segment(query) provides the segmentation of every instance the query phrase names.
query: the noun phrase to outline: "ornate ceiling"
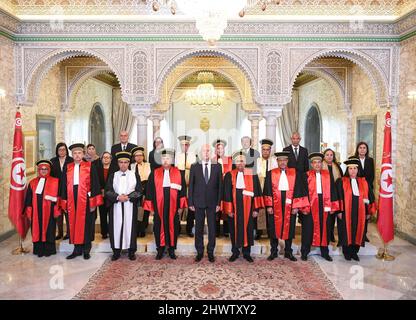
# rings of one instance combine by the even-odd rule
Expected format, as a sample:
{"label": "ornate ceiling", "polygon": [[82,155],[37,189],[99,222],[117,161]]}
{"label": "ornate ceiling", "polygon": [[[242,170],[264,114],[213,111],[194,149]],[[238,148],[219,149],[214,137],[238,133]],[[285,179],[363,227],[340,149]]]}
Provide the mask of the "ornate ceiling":
{"label": "ornate ceiling", "polygon": [[[412,0],[285,0],[275,1],[270,0],[270,3],[264,12],[260,5],[252,7],[246,11],[246,15],[243,19],[269,18],[273,19],[276,15],[281,17],[288,16],[363,16],[372,16],[383,17],[390,16],[396,18],[400,17],[416,9],[416,1]],[[56,15],[99,16],[115,16],[119,15],[136,16],[142,16],[158,18],[175,19],[181,19],[181,14],[179,10],[174,17],[170,12],[169,6],[162,5],[157,13],[152,10],[152,0],[33,0],[1,0],[0,7],[19,17]],[[167,0],[159,0],[161,4]]]}

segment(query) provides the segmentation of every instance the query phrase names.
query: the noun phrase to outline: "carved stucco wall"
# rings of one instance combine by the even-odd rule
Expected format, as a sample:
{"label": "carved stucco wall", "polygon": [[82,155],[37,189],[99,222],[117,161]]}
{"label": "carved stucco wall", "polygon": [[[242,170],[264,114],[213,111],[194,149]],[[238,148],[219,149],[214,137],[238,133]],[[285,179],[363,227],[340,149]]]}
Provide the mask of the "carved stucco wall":
{"label": "carved stucco wall", "polygon": [[[13,93],[15,90],[14,81],[13,44],[3,38],[0,38],[1,46],[0,77],[0,86],[6,90],[7,96],[5,100],[1,102],[0,133],[2,138],[0,154],[1,156],[1,164],[0,171],[1,175],[0,186],[0,235],[12,229],[11,225],[8,218],[8,204],[11,155],[13,141],[14,127],[14,121],[16,109],[16,105]],[[25,107],[21,110],[22,114],[23,131],[36,131],[36,115],[44,115],[56,117],[56,139],[61,140],[64,138],[60,135],[62,123],[59,114],[61,102],[60,89],[60,73],[58,67],[53,67],[48,74],[43,80],[40,86],[40,93],[35,103],[32,107]],[[28,181],[35,176],[28,176]]]}
{"label": "carved stucco wall", "polygon": [[416,241],[416,176],[415,172],[416,162],[416,102],[408,98],[408,91],[416,91],[416,38],[404,42],[400,52],[400,92],[397,125],[397,152],[396,173],[395,220],[397,230],[410,236]]}

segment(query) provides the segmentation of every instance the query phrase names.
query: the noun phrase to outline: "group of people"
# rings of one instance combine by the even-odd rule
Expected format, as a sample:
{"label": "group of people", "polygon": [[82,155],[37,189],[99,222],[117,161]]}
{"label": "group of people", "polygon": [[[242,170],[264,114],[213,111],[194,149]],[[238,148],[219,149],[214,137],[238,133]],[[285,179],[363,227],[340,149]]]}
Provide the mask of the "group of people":
{"label": "group of people", "polygon": [[[295,236],[297,218],[301,225],[301,259],[306,261],[312,246],[320,247],[321,257],[332,262],[328,248],[329,242],[335,242],[335,221],[338,229],[338,241],[346,260],[359,260],[358,251],[365,244],[368,220],[376,211],[373,188],[374,176],[374,160],[368,156],[368,145],[364,142],[358,143],[355,155],[345,160],[346,169],[344,174],[332,149],[308,154],[307,148],[300,146],[301,136],[296,132],[291,135],[292,144],[281,151],[271,154],[273,142],[268,138],[260,141],[261,153],[252,148],[251,137],[241,138],[242,148],[230,156],[225,155],[226,141],[219,138],[212,143],[203,145],[198,155],[188,150],[193,139],[186,135],[178,137],[181,147],[180,152],[164,147],[161,137],[155,139],[147,163],[144,147],[128,143],[128,132],[120,132],[120,142],[99,157],[93,144],[74,143],[68,148],[64,142],[56,146],[56,158],[37,161],[38,176],[28,184],[24,212],[31,222],[33,253],[41,257],[56,254],[55,241],[64,238],[75,246],[67,260],[83,255],[84,259],[90,259],[91,244],[95,236],[95,221],[99,210],[101,235],[104,239],[109,236],[113,252],[112,261],[118,260],[124,250],[131,261],[136,259],[137,237],[145,237],[149,216],[153,214],[153,231],[157,250],[156,259],[161,260],[167,253],[172,260],[177,258],[175,251],[180,230],[180,220],[186,220],[186,234],[191,237],[195,236],[196,262],[204,258],[204,228],[206,219],[208,230],[207,256],[210,262],[215,262],[216,237],[220,235],[222,221],[222,233],[231,238],[232,254],[228,261],[233,262],[242,254],[247,261],[253,262],[250,252],[255,240],[267,235],[270,240],[270,254],[267,259],[272,260],[278,257],[278,241],[285,241],[284,257],[293,261],[297,260],[292,252],[292,241]],[[64,217],[66,221],[66,235],[63,231]]]}

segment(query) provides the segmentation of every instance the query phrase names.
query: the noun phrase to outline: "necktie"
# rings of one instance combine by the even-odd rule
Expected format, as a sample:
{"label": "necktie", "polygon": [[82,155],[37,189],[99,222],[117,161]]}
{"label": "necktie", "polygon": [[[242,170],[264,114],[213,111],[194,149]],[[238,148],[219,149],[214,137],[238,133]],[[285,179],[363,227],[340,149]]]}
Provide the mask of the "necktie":
{"label": "necktie", "polygon": [[185,168],[184,167],[185,171],[187,167],[187,153],[185,153],[185,166],[184,164]]}
{"label": "necktie", "polygon": [[208,174],[208,163],[205,163],[204,176],[206,184],[208,184],[209,177]]}
{"label": "necktie", "polygon": [[298,160],[298,149],[299,148],[295,147],[295,159]]}
{"label": "necktie", "polygon": [[122,151],[125,151],[126,146],[124,145],[122,145]]}

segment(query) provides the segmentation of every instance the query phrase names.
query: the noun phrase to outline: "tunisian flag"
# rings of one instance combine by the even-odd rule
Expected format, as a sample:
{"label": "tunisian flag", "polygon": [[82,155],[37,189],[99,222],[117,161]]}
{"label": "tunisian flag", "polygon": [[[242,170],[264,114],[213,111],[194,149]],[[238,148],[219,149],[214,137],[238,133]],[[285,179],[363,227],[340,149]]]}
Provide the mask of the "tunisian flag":
{"label": "tunisian flag", "polygon": [[381,169],[381,173],[379,195],[378,215],[377,226],[380,234],[385,244],[394,239],[393,209],[393,188],[391,150],[391,117],[390,112],[387,112],[385,117],[384,140],[383,153]]}
{"label": "tunisian flag", "polygon": [[26,216],[23,214],[25,197],[26,183],[25,162],[24,158],[23,145],[22,122],[20,112],[16,112],[15,121],[15,127],[12,158],[11,171],[8,215],[10,220],[15,227],[21,238],[25,238],[29,227],[29,223]]}

